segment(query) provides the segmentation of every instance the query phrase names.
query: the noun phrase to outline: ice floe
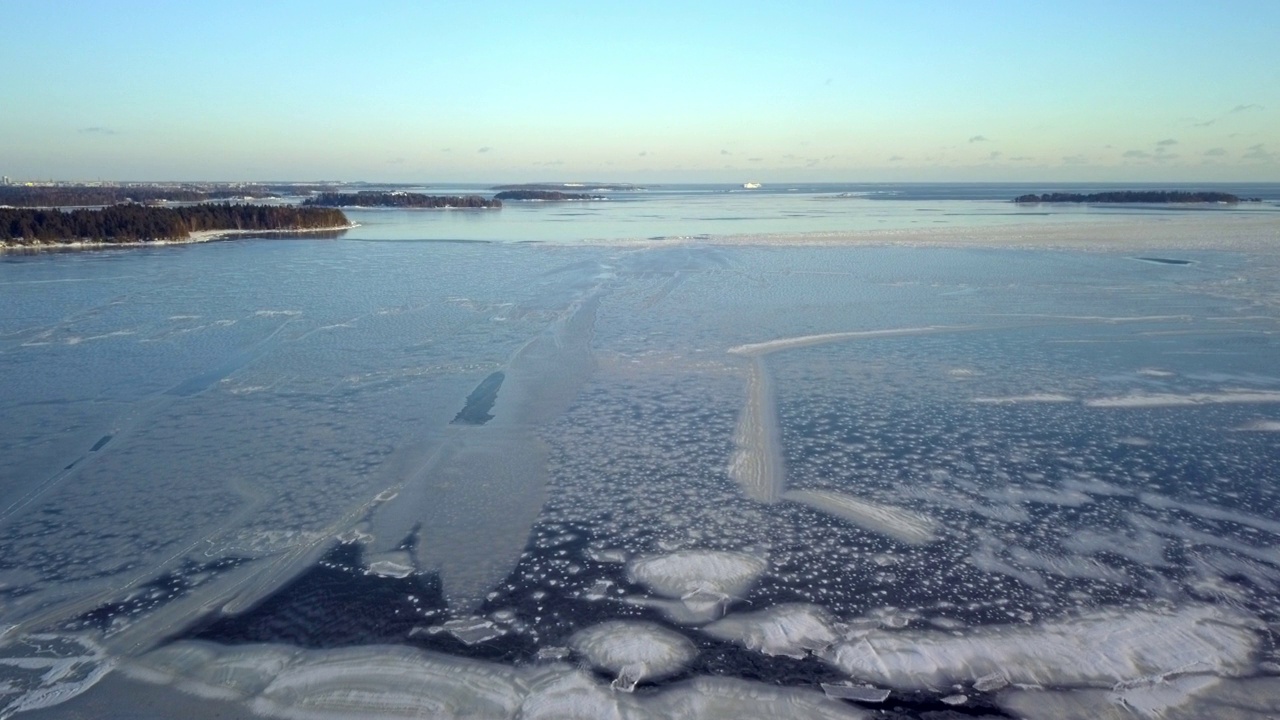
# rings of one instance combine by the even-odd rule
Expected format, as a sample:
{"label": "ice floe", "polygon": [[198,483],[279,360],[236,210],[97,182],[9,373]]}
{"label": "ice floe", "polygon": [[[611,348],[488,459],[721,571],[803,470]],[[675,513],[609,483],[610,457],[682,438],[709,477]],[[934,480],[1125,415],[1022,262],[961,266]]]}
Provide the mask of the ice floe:
{"label": "ice floe", "polygon": [[813,691],[769,685],[731,678],[711,677],[700,677],[674,687],[658,695],[643,706],[645,712],[637,717],[664,718],[698,718],[730,720],[777,720],[788,718],[811,720],[848,720],[873,717],[871,714]]}
{"label": "ice floe", "polygon": [[[755,556],[737,552],[705,550],[692,550],[640,558],[629,564],[628,571],[630,578],[660,595],[680,603],[680,607],[671,609],[669,613],[675,621],[690,624],[709,621],[719,617],[728,602],[741,596],[768,567],[767,561]],[[666,608],[670,603],[657,603],[658,608]]]}
{"label": "ice floe", "polygon": [[824,683],[820,686],[829,698],[871,703],[881,703],[888,699],[892,691],[888,689],[867,685],[840,684]]}
{"label": "ice floe", "polygon": [[448,620],[441,625],[426,627],[416,627],[410,632],[410,636],[433,635],[443,633],[450,634],[468,646],[479,644],[502,636],[507,633],[503,628],[488,619],[480,617],[467,617]]}
{"label": "ice floe", "polygon": [[1137,393],[1121,396],[1095,398],[1084,401],[1085,406],[1099,408],[1136,408],[1196,406],[1201,405],[1226,404],[1280,403],[1280,392],[1256,390],[1231,390],[1213,393],[1208,392],[1179,394],[1173,393],[1159,393],[1147,394]]}
{"label": "ice floe", "polygon": [[1280,421],[1274,420],[1256,420],[1240,425],[1232,430],[1243,432],[1280,432]]}
{"label": "ice floe", "polygon": [[630,692],[641,681],[659,679],[679,671],[697,654],[696,647],[684,636],[651,623],[620,621],[609,621],[578,632],[570,640],[571,647],[596,667],[614,673],[616,677],[612,684],[614,688]]}
{"label": "ice floe", "polygon": [[1252,658],[1259,647],[1257,621],[1233,611],[1206,605],[1195,605],[1169,611],[1101,611],[1036,626],[988,626],[961,633],[871,631],[859,638],[832,646],[823,656],[853,678],[897,688],[941,688],[974,682],[991,675],[1012,684],[1105,688],[1157,674],[1194,671],[1231,677],[1252,670]]}
{"label": "ice floe", "polygon": [[812,651],[820,650],[834,644],[839,638],[833,627],[834,619],[821,607],[808,604],[782,604],[760,612],[730,615],[703,628],[704,632],[718,639],[734,641],[749,649],[773,656],[779,655],[795,658],[803,658]]}
{"label": "ice floe", "polygon": [[1204,674],[1176,674],[1171,676],[1158,676],[1120,685],[1111,690],[1089,689],[1059,691],[1019,688],[1003,693],[998,699],[1001,707],[1028,720],[1202,720],[1209,718],[1228,720],[1271,720],[1280,710],[1280,678],[1226,679]]}
{"label": "ice floe", "polygon": [[111,671],[116,663],[100,645],[88,637],[45,634],[29,635],[19,642],[0,646],[0,717],[7,718],[16,713],[57,705],[90,689]]}

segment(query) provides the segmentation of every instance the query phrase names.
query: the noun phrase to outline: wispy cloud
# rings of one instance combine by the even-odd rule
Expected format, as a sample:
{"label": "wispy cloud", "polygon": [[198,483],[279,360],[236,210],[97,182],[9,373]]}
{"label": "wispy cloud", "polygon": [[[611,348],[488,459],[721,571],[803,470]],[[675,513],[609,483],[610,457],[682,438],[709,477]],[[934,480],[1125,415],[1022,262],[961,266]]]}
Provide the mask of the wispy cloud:
{"label": "wispy cloud", "polygon": [[1228,154],[1225,148],[1220,147],[1216,147],[1208,150],[1203,153],[1204,156],[1209,157],[1223,157]]}
{"label": "wispy cloud", "polygon": [[761,162],[765,159],[761,157],[755,157],[751,158],[748,158],[748,162]]}
{"label": "wispy cloud", "polygon": [[1077,165],[1086,164],[1088,161],[1086,157],[1081,154],[1076,154],[1078,155],[1064,156],[1062,158],[1063,164],[1072,165]]}
{"label": "wispy cloud", "polygon": [[489,146],[486,146],[478,148],[477,153],[487,153],[491,151],[493,149]]}
{"label": "wispy cloud", "polygon": [[80,128],[77,132],[84,134],[113,135],[119,134],[117,131],[111,128],[102,126],[89,126],[91,127]]}
{"label": "wispy cloud", "polygon": [[649,155],[649,154],[647,150],[643,151],[640,151],[638,154],[639,157],[645,157]]}
{"label": "wispy cloud", "polygon": [[895,155],[888,158],[888,162],[899,162],[905,160],[904,156]]}
{"label": "wispy cloud", "polygon": [[983,135],[973,135],[968,140],[969,143],[982,142],[987,142],[988,138]]}
{"label": "wispy cloud", "polygon": [[1151,154],[1142,150],[1131,150],[1124,152],[1122,156],[1126,158],[1141,159],[1147,159],[1151,158]]}
{"label": "wispy cloud", "polygon": [[723,156],[727,156],[732,155],[732,153],[726,149],[722,149],[719,153]]}
{"label": "wispy cloud", "polygon": [[1273,162],[1280,161],[1280,155],[1274,152],[1267,151],[1264,144],[1256,144],[1247,148],[1245,153],[1241,157],[1246,160],[1265,162]]}
{"label": "wispy cloud", "polygon": [[992,151],[987,158],[990,160],[996,160],[1003,154],[999,151]]}
{"label": "wispy cloud", "polygon": [[1158,141],[1156,144],[1159,147],[1167,147],[1179,144],[1176,139],[1169,138]]}
{"label": "wispy cloud", "polygon": [[1264,106],[1254,103],[1247,104],[1239,104],[1217,117],[1205,121],[1192,123],[1196,127],[1210,127],[1232,115],[1237,114],[1260,111],[1265,110]]}

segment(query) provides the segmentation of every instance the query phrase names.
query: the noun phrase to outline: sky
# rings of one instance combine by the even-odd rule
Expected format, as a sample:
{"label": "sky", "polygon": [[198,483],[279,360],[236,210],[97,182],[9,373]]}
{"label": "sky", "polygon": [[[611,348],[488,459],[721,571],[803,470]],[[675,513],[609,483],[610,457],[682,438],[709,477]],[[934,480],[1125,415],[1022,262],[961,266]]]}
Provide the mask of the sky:
{"label": "sky", "polygon": [[0,0],[0,173],[16,180],[331,180],[385,182],[614,181],[618,182],[873,181],[1280,181],[1280,1],[1009,1],[725,2],[562,2],[555,0],[457,2]]}

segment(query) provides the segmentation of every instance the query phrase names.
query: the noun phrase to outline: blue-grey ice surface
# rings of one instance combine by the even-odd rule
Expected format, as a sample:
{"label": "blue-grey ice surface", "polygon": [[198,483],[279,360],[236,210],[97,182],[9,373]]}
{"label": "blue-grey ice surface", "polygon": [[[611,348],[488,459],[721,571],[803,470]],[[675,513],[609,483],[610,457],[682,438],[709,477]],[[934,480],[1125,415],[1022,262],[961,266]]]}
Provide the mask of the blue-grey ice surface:
{"label": "blue-grey ice surface", "polygon": [[[933,231],[785,242],[773,237],[581,244],[393,242],[386,227],[338,241],[254,240],[149,250],[1,256],[0,411],[0,717],[163,702],[189,715],[207,700],[274,717],[867,716],[882,696],[904,717],[954,706],[1018,717],[1202,717],[1227,706],[1244,718],[1280,712],[1280,658],[1271,638],[1280,620],[1280,311],[1275,220],[1169,216],[1120,222],[969,230],[969,241]],[[501,372],[484,424],[452,423],[475,390]]]}

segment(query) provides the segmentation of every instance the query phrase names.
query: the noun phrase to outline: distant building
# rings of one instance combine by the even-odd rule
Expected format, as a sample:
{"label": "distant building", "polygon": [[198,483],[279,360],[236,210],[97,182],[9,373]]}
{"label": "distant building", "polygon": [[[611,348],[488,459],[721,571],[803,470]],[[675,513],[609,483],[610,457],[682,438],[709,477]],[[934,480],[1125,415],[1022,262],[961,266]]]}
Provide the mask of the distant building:
{"label": "distant building", "polygon": [[0,185],[7,186],[12,185],[12,179],[8,176],[3,176],[0,180]]}

